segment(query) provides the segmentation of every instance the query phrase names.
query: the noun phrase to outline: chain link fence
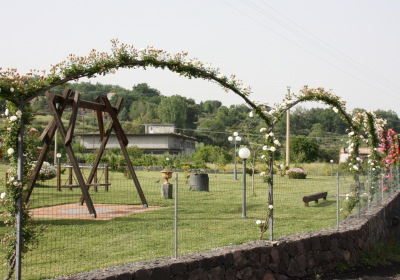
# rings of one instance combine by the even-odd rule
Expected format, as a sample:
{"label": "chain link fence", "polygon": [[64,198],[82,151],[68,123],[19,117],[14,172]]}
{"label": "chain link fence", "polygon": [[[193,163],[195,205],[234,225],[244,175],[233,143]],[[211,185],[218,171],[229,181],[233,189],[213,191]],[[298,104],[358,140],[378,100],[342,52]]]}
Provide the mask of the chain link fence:
{"label": "chain link fence", "polygon": [[[22,279],[44,279],[139,261],[157,258],[175,256],[175,189],[177,185],[177,255],[181,255],[236,244],[245,243],[260,238],[260,229],[256,221],[265,219],[268,202],[268,186],[257,173],[253,179],[247,175],[246,186],[246,218],[242,218],[243,210],[243,175],[239,169],[238,180],[233,180],[233,174],[208,174],[208,191],[198,191],[192,190],[188,173],[178,172],[178,181],[174,180],[176,172],[169,181],[173,185],[172,198],[163,198],[161,188],[164,181],[160,172],[137,171],[138,178],[148,203],[149,207],[144,208],[132,180],[117,172],[110,172],[108,191],[105,186],[98,186],[96,191],[91,187],[90,192],[97,214],[97,219],[91,218],[85,205],[78,205],[81,195],[80,188],[69,187],[68,171],[61,177],[62,187],[57,190],[57,180],[38,182],[32,194],[29,205],[31,214],[38,224],[48,227],[44,232],[37,247],[28,252],[23,260]],[[346,214],[344,210],[346,203],[355,197],[353,192],[357,184],[352,176],[336,175],[308,175],[306,179],[294,179],[274,174],[274,238],[287,235],[337,226],[337,197],[339,201],[339,220],[343,220]],[[398,189],[399,173],[397,169],[373,179],[372,174],[360,175],[360,211],[382,201],[382,197],[395,193]],[[327,191],[326,201],[322,198],[309,202],[309,207],[305,206],[303,197]],[[0,235],[10,231],[0,223]],[[3,265],[0,272],[3,277],[7,274]],[[102,182],[102,175],[98,174],[98,183]],[[262,238],[269,239],[268,230]],[[351,214],[357,213],[356,205]],[[84,170],[84,174],[88,174],[89,170]]]}

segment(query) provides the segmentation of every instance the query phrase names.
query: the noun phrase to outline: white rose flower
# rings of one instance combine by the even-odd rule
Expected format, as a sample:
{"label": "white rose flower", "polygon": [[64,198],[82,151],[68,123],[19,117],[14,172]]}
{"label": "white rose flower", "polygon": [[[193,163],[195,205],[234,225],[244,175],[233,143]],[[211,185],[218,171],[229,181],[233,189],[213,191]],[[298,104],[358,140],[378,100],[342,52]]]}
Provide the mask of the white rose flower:
{"label": "white rose flower", "polygon": [[1,192],[0,198],[3,199],[5,198],[6,194],[4,191],[2,194]]}
{"label": "white rose flower", "polygon": [[253,116],[253,111],[250,111],[249,116],[250,117],[252,118],[254,115]]}
{"label": "white rose flower", "polygon": [[217,76],[219,79],[222,79],[226,76],[222,73],[221,73]]}
{"label": "white rose flower", "polygon": [[335,107],[333,107],[333,111],[336,113],[338,113],[339,110]]}
{"label": "white rose flower", "polygon": [[261,176],[265,176],[265,172],[261,172],[260,175]]}
{"label": "white rose flower", "polygon": [[11,116],[10,119],[10,121],[16,121],[18,119],[17,116]]}
{"label": "white rose flower", "polygon": [[273,205],[269,205],[268,208],[271,210],[274,208]]}
{"label": "white rose flower", "polygon": [[275,133],[271,132],[270,131],[269,136],[273,137],[271,136],[274,136],[274,134]]}
{"label": "white rose flower", "polygon": [[263,146],[263,150],[265,151],[268,150],[268,146],[266,145],[267,146]]}
{"label": "white rose flower", "polygon": [[14,186],[18,186],[18,182],[16,181],[14,182],[13,183]]}
{"label": "white rose flower", "polygon": [[264,159],[265,157],[265,155],[261,155],[261,159]]}
{"label": "white rose flower", "polygon": [[261,133],[267,130],[266,128],[261,128],[260,131]]}
{"label": "white rose flower", "polygon": [[22,113],[19,109],[16,113],[17,118],[18,117],[21,117],[22,115]]}
{"label": "white rose flower", "polygon": [[14,149],[13,148],[9,148],[7,151],[8,154],[11,155],[14,153]]}
{"label": "white rose flower", "polygon": [[12,86],[10,89],[10,92],[14,92],[14,88]]}
{"label": "white rose flower", "polygon": [[272,147],[271,146],[270,151],[275,152],[276,150],[276,148],[275,147]]}
{"label": "white rose flower", "polygon": [[116,70],[117,69],[114,68],[110,69],[110,72],[113,74],[117,73],[116,72]]}
{"label": "white rose flower", "polygon": [[280,140],[275,139],[277,140],[274,140],[274,144],[280,146],[281,145],[279,141]]}
{"label": "white rose flower", "polygon": [[261,220],[257,220],[256,223],[258,225],[260,225],[261,224]]}
{"label": "white rose flower", "polygon": [[5,111],[5,115],[8,116],[9,115],[9,111],[8,107]]}

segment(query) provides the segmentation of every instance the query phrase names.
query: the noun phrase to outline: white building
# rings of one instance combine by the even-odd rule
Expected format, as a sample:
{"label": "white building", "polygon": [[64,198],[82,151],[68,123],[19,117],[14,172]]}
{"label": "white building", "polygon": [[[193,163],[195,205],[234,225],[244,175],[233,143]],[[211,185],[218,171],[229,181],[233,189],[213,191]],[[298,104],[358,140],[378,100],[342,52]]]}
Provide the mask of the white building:
{"label": "white building", "polygon": [[[186,153],[189,155],[195,151],[196,138],[191,137],[177,133],[175,125],[145,124],[145,134],[125,134],[129,142],[128,147],[136,146],[144,151],[145,154],[160,155],[167,153],[171,155],[176,155]],[[79,135],[81,138],[81,145],[85,146],[86,149],[91,150],[100,148],[101,143],[99,134],[87,134],[83,135]],[[111,134],[106,146],[106,148],[119,148],[120,146],[117,138],[115,134]]]}

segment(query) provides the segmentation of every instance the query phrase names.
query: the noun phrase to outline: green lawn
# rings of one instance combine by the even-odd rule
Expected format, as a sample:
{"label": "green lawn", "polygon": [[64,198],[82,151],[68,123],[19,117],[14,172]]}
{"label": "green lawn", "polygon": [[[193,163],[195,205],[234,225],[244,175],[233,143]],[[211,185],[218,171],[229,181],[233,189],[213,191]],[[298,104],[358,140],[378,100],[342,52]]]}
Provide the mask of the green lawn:
{"label": "green lawn", "polygon": [[[109,221],[60,219],[39,219],[39,223],[49,225],[48,229],[41,238],[39,247],[28,254],[23,262],[23,279],[42,279],[137,261],[174,255],[174,200],[162,199],[160,195],[160,183],[155,182],[161,178],[160,172],[147,172],[137,171],[138,177],[149,205],[163,206],[156,210],[120,217]],[[252,194],[251,177],[247,177],[247,219],[242,219],[242,174],[238,175],[238,181],[233,181],[233,174],[209,174],[210,182],[210,192],[201,192],[189,191],[183,173],[178,173],[178,196],[179,200],[178,223],[178,253],[182,254],[235,244],[239,244],[258,239],[259,230],[255,223],[256,219],[264,219],[267,202],[267,186],[257,174],[255,180],[254,195]],[[278,236],[331,227],[336,224],[336,198],[329,196],[327,201],[320,200],[319,204],[310,203],[310,207],[305,207],[302,201],[303,196],[326,190],[329,195],[336,193],[336,178],[328,176],[309,176],[304,180],[292,180],[276,175],[274,179],[274,236]],[[93,203],[132,204],[141,204],[132,181],[125,179],[121,173],[110,173],[111,186],[109,192],[104,192],[104,187],[100,187],[97,193],[90,191]],[[36,186],[31,198],[33,208],[78,202],[81,194],[79,189],[56,191],[56,182],[52,180]],[[340,178],[341,193],[348,193],[352,177]],[[6,167],[0,164],[0,177],[4,177]],[[4,233],[6,228],[0,223],[0,234]],[[4,277],[5,271],[2,267],[0,276]],[[63,181],[68,177],[64,174]],[[268,238],[267,232],[264,237]]]}

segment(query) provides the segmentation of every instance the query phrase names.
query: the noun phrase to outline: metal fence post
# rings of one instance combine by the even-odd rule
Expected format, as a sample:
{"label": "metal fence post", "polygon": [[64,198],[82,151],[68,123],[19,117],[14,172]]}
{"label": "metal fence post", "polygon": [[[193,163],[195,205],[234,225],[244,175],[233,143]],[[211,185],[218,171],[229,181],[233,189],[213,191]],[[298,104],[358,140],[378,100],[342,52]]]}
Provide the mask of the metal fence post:
{"label": "metal fence post", "polygon": [[383,183],[384,179],[384,175],[382,172],[381,177],[381,205],[383,201],[383,188],[384,184]]}
{"label": "metal fence post", "polygon": [[178,224],[177,226],[178,220],[178,175],[179,174],[175,173],[175,259],[177,258],[178,254]]}
{"label": "metal fence post", "polygon": [[24,125],[23,121],[24,105],[18,108],[22,113],[20,120],[20,131],[18,137],[18,151],[17,170],[18,182],[20,185],[20,193],[18,199],[17,198],[18,211],[16,214],[16,237],[15,268],[15,280],[21,280],[21,270],[22,248],[22,229],[23,217],[22,213],[23,209],[22,195],[23,175],[23,145]]}
{"label": "metal fence post", "polygon": [[336,174],[337,180],[337,198],[336,196],[337,200],[336,198],[337,202],[337,227],[339,230],[339,211],[340,213],[339,206],[339,173]]}
{"label": "metal fence post", "polygon": [[374,195],[375,199],[374,200],[376,204],[377,202],[377,195],[379,187],[377,184],[377,179],[376,181],[377,175],[376,169],[374,172],[374,178],[373,176],[374,180],[373,184],[374,186]]}
{"label": "metal fence post", "polygon": [[368,191],[367,204],[367,208],[369,211],[370,201],[370,186],[371,186],[370,182],[371,178],[370,174],[371,170],[369,168],[368,170],[367,185]]}
{"label": "metal fence post", "polygon": [[[360,217],[360,196],[359,191],[360,193],[360,189],[359,184],[360,186],[359,179],[359,173],[357,170],[356,181],[356,191],[357,207],[357,215],[359,219]],[[359,170],[359,163],[357,163],[357,166]]]}

